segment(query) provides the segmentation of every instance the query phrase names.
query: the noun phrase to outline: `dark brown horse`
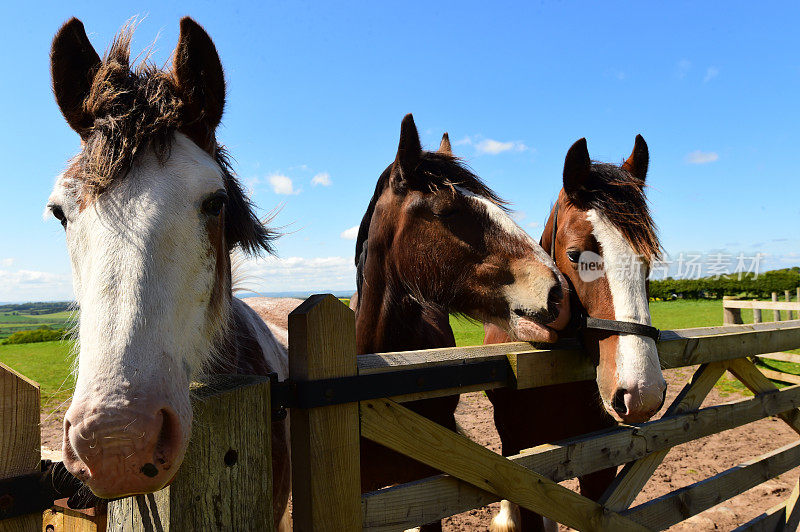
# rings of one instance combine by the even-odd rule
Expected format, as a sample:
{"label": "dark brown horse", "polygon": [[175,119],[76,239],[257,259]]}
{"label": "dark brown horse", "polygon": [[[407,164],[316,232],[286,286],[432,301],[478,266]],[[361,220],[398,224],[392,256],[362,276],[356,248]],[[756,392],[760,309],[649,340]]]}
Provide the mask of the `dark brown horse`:
{"label": "dark brown horse", "polygon": [[[145,63],[132,70],[129,60],[130,28],[119,34],[102,60],[95,52],[80,21],[73,18],[60,29],[52,43],[51,66],[55,97],[68,125],[81,137],[81,151],[57,180],[47,207],[63,227],[72,264],[74,288],[80,312],[76,389],[64,421],[64,466],[99,496],[109,498],[155,491],[168,484],[180,467],[191,434],[190,380],[199,373],[231,373],[287,376],[286,319],[296,302],[272,302],[256,298],[246,303],[232,296],[231,253],[236,248],[252,254],[270,251],[274,234],[261,224],[235,176],[215,135],[225,103],[225,83],[220,59],[210,37],[194,20],[183,18],[171,70],[163,70]],[[289,487],[288,425],[286,420],[272,422],[273,510],[277,526],[287,528]]]}
{"label": "dark brown horse", "polygon": [[[568,319],[566,282],[545,251],[512,221],[499,198],[450,153],[447,137],[437,152],[423,151],[412,116],[407,114],[402,123],[396,160],[383,171],[360,227],[356,247],[357,283],[356,333],[358,354],[455,346],[448,314],[459,313],[493,324],[518,340],[553,341]],[[435,474],[434,470],[363,439],[361,451],[362,489],[366,491]],[[452,430],[456,429],[454,416],[458,395],[407,403],[408,407]]]}
{"label": "dark brown horse", "polygon": [[[523,449],[611,426],[616,423],[613,414],[628,423],[644,422],[656,413],[663,404],[666,384],[662,375],[649,312],[647,283],[650,262],[659,255],[660,247],[644,193],[649,157],[647,145],[641,136],[637,136],[632,154],[621,166],[590,161],[585,138],[575,142],[566,155],[562,187],[540,240],[570,283],[573,324],[564,332],[578,335],[587,351],[598,363],[596,383],[589,381],[518,391],[499,389],[486,392],[494,406],[494,416],[504,455],[516,454]],[[514,511],[500,513],[493,523],[493,530],[541,530],[543,525],[541,517],[530,512],[521,511],[521,523],[513,522]],[[612,468],[580,477],[581,493],[597,500],[613,480],[616,470]],[[484,343],[510,342],[508,335],[492,325],[487,325]],[[520,423],[519,414],[522,410],[536,423]]]}

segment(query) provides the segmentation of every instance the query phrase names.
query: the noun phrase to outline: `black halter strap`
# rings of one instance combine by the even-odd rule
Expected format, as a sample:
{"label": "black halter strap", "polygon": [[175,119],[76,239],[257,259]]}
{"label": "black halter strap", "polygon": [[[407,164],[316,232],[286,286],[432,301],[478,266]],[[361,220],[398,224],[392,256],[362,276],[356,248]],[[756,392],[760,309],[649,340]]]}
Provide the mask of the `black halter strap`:
{"label": "black halter strap", "polygon": [[[656,343],[660,337],[660,330],[652,326],[633,322],[603,319],[588,316],[583,313],[573,314],[572,320],[577,330],[595,330],[636,335],[652,338]],[[557,200],[553,209],[553,216],[552,233],[550,249],[550,256],[555,262],[555,247],[558,217],[559,201]]]}

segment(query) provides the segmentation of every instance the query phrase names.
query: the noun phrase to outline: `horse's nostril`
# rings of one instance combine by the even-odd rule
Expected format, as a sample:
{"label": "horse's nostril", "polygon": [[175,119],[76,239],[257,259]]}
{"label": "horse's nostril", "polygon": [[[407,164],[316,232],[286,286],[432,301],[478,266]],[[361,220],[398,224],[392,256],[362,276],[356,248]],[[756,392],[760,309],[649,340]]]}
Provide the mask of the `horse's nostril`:
{"label": "horse's nostril", "polygon": [[616,391],[612,400],[612,407],[619,415],[623,415],[627,414],[627,408],[625,404],[625,399],[626,391],[621,388]]}

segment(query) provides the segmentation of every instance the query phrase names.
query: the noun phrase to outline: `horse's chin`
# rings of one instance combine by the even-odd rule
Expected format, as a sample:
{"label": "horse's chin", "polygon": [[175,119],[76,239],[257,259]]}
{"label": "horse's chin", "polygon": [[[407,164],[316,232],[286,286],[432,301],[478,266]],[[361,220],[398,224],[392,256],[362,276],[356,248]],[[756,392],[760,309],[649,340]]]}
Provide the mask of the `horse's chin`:
{"label": "horse's chin", "polygon": [[518,340],[522,341],[552,343],[558,341],[558,333],[552,328],[547,325],[542,324],[523,316],[515,316],[511,323],[513,336]]}

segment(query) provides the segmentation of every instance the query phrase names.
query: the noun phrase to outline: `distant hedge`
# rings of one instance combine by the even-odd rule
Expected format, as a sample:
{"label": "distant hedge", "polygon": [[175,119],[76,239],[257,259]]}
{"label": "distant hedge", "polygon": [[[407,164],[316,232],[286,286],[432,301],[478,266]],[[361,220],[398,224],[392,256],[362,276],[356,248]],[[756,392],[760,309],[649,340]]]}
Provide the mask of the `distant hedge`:
{"label": "distant hedge", "polygon": [[52,329],[47,326],[42,326],[37,329],[33,330],[22,331],[16,332],[11,335],[2,342],[4,345],[11,344],[20,344],[40,342],[59,340],[63,339],[66,333],[65,329]]}
{"label": "distant hedge", "polygon": [[790,290],[793,297],[800,282],[800,267],[769,271],[761,274],[756,278],[751,274],[743,275],[741,280],[735,275],[716,279],[709,277],[698,279],[678,279],[650,280],[650,296],[659,299],[669,299],[676,295],[683,298],[690,299],[709,298],[720,299],[724,296],[737,296],[747,298],[769,299],[772,292],[777,292],[783,300],[784,290]]}

